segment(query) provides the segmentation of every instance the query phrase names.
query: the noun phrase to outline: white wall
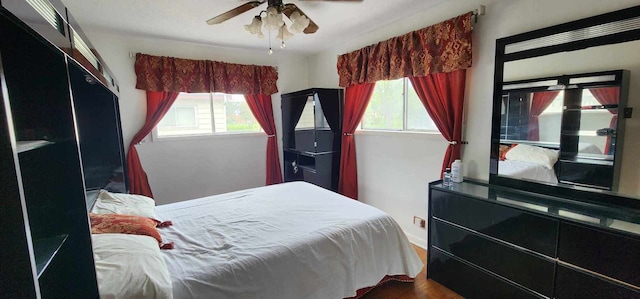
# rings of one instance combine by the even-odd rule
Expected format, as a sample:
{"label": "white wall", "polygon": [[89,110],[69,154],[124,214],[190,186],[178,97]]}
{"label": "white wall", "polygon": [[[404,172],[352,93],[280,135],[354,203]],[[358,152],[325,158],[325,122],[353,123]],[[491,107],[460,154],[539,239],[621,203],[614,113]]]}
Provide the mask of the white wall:
{"label": "white wall", "polygon": [[[473,66],[468,70],[465,97],[465,111],[463,139],[470,143],[463,147],[464,175],[487,181],[489,174],[489,162],[491,117],[495,46],[496,39],[557,24],[637,5],[639,0],[618,0],[612,1],[590,0],[451,0],[419,12],[413,16],[375,31],[364,34],[356,39],[338,40],[332,49],[309,57],[309,83],[318,87],[338,87],[338,76],[336,70],[337,56],[383,40],[437,23],[475,9],[480,5],[486,5],[486,15],[480,17],[473,34]],[[418,235],[422,244],[426,244],[425,231],[417,232],[410,222],[414,215],[425,216],[427,203],[427,182],[439,178],[440,162],[421,160],[425,157],[442,157],[445,148],[441,141],[419,136],[404,139],[386,135],[374,137],[357,135],[356,140],[361,200],[382,209],[392,215],[409,234]],[[392,145],[397,149],[417,148],[399,155],[389,155],[382,159],[380,152]],[[410,188],[397,183],[405,181],[412,181],[416,174],[423,178]],[[414,165],[406,161],[420,161]],[[397,165],[396,169],[391,169],[392,165]]]}
{"label": "white wall", "polygon": [[[151,141],[149,137],[145,142],[137,146],[142,163],[148,175],[150,184],[158,204],[162,204],[253,187],[263,186],[265,182],[266,156],[266,134],[255,134],[246,136],[230,136],[168,141]],[[140,52],[153,55],[178,57],[182,58],[215,60],[233,63],[277,66],[279,75],[278,87],[281,92],[289,92],[307,88],[306,61],[304,57],[293,55],[285,55],[283,51],[278,51],[271,56],[267,55],[266,51],[254,51],[215,47],[167,40],[153,39],[115,35],[93,28],[85,28],[86,33],[120,83],[120,106],[123,134],[126,150],[132,138],[143,125],[146,113],[146,97],[143,91],[135,89],[134,59],[129,57],[129,52]],[[281,130],[280,93],[272,96],[274,115],[281,147]]]}
{"label": "white wall", "polygon": [[440,171],[445,151],[449,143],[439,134],[401,133],[360,131],[355,134],[356,143],[359,190],[359,199],[386,212],[394,217],[412,242],[421,246],[426,246],[426,238],[424,230],[413,224],[413,215],[426,220],[428,191],[428,182],[439,179]]}

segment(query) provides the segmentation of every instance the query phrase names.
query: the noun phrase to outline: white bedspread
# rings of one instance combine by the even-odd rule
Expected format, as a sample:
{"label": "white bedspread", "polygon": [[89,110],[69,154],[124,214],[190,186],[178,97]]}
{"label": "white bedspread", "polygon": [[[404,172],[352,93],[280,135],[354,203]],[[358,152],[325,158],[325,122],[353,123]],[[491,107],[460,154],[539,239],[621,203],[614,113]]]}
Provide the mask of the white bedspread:
{"label": "white bedspread", "polygon": [[506,160],[502,161],[499,161],[498,170],[499,175],[507,176],[518,179],[523,179],[539,181],[541,182],[558,183],[557,177],[553,169],[550,169],[540,164],[529,162],[513,160]]}
{"label": "white bedspread", "polygon": [[375,285],[386,275],[404,275],[415,277],[424,266],[395,221],[387,214],[375,208],[307,183],[294,182],[246,190],[166,205],[156,207],[160,220],[173,220],[173,226],[160,229],[164,242],[175,241],[175,249],[163,251],[172,280],[174,298],[309,298],[328,299],[354,296],[357,289]]}

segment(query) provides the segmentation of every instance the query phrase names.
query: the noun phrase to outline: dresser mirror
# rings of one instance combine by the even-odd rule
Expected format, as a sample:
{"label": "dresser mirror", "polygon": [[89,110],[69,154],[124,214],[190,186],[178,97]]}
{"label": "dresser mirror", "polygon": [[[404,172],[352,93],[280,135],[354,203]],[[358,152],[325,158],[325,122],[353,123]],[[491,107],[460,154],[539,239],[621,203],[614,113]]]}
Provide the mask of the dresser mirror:
{"label": "dresser mirror", "polygon": [[640,148],[640,119],[632,113],[632,107],[640,105],[640,56],[636,54],[640,48],[640,5],[626,9],[496,40],[496,47],[490,176],[490,183],[526,190],[573,196],[577,190],[585,200],[599,200],[604,197],[620,197],[640,199],[640,159],[636,153]]}

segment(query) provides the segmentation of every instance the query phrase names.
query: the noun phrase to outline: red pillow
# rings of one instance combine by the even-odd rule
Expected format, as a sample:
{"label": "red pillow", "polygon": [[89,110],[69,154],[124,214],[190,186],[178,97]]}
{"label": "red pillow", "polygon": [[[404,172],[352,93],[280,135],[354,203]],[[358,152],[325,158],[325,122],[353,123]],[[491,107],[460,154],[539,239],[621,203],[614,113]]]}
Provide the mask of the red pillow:
{"label": "red pillow", "polygon": [[514,144],[510,146],[508,145],[500,145],[499,148],[499,160],[502,161],[506,160],[506,155],[508,151],[518,145],[516,144]]}
{"label": "red pillow", "polygon": [[160,245],[162,243],[162,239],[156,227],[158,223],[157,221],[149,218],[134,215],[114,214],[96,214],[90,213],[91,231],[93,234],[114,233],[145,235],[155,238]]}

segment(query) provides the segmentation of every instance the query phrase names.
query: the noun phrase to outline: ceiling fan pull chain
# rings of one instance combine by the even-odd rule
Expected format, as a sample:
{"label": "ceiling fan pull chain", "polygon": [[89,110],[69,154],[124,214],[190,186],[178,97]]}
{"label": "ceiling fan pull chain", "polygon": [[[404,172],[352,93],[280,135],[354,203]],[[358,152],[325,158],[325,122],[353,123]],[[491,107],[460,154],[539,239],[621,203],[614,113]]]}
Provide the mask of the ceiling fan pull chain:
{"label": "ceiling fan pull chain", "polygon": [[269,40],[269,47],[268,54],[271,55],[273,54],[273,52],[271,44],[271,30],[268,30]]}

